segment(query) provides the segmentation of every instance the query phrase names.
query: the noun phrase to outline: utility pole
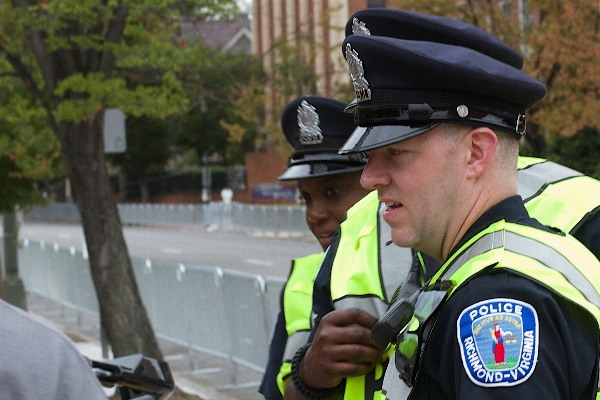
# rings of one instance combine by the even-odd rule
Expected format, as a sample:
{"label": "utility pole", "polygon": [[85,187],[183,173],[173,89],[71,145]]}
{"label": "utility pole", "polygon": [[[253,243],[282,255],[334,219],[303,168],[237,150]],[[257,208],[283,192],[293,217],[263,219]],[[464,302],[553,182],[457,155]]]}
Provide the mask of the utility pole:
{"label": "utility pole", "polygon": [[17,246],[18,232],[16,220],[16,213],[14,212],[3,214],[3,235],[4,263],[5,267],[4,288],[5,300],[9,303],[24,310],[27,310],[24,285],[19,275],[18,268],[18,255]]}
{"label": "utility pole", "polygon": [[211,169],[208,160],[208,153],[206,150],[203,152],[202,163],[203,161],[202,178],[202,201],[205,203],[209,203],[211,200],[212,178],[211,173]]}

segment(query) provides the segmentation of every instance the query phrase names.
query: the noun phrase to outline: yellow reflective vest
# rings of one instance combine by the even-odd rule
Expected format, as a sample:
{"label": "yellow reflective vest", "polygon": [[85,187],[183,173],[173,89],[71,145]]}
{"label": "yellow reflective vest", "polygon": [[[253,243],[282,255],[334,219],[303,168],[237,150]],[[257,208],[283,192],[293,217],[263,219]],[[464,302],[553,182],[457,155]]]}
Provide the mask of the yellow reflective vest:
{"label": "yellow reflective vest", "polygon": [[[380,204],[375,198],[375,192],[370,194],[349,211],[348,219],[341,226],[342,234],[331,272],[331,297],[336,309],[351,307],[358,307],[380,317],[385,313],[393,289],[403,282],[412,259],[410,251],[393,245],[385,246],[391,235],[389,227],[383,220],[378,221],[375,217],[375,208],[381,213]],[[545,225],[551,226],[566,232],[574,232],[600,210],[600,181],[561,165],[544,159],[529,157],[518,157],[518,191],[530,215]],[[382,378],[379,365],[367,376],[347,379],[344,399],[359,399],[385,398],[380,392]]]}
{"label": "yellow reflective vest", "polygon": [[[384,206],[380,205],[375,191],[370,193],[348,210],[345,221],[340,225],[340,237],[331,269],[330,285],[331,299],[335,309],[358,307],[378,317],[383,315],[396,288],[404,281],[412,261],[412,253],[410,249],[401,248],[391,243],[391,229],[380,217]],[[529,157],[519,157],[518,190],[530,215],[544,224],[569,232],[574,232],[600,209],[600,181],[556,163],[542,159]],[[385,366],[378,365],[368,376],[347,379],[344,399],[349,400],[375,399],[384,398],[380,392]],[[289,377],[290,366],[284,364],[278,378]]]}
{"label": "yellow reflective vest", "polygon": [[564,232],[572,234],[600,210],[600,181],[564,166],[547,160],[530,157],[519,157],[518,164],[518,191],[530,215],[545,225],[557,228]]}
{"label": "yellow reflective vest", "polygon": [[452,280],[455,284],[449,296],[468,279],[489,266],[513,270],[523,276],[528,277],[546,286],[566,299],[587,310],[597,319],[600,328],[600,262],[579,242],[571,236],[562,236],[531,227],[512,223],[502,220],[491,225],[462,246],[440,269],[432,279],[432,283],[441,280]]}
{"label": "yellow reflective vest", "polygon": [[289,277],[283,290],[283,303],[282,310],[285,317],[286,327],[286,331],[288,336],[284,353],[282,366],[277,377],[277,384],[283,396],[283,394],[291,373],[291,360],[297,350],[307,342],[312,326],[311,321],[313,282],[324,257],[324,253],[319,253],[293,260],[292,268]]}
{"label": "yellow reflective vest", "polygon": [[[385,206],[379,203],[376,192],[372,192],[364,198],[348,211],[346,220],[340,225],[340,233],[339,243],[331,269],[330,285],[331,299],[336,309],[357,307],[379,317],[384,314],[395,290],[406,277],[412,263],[413,253],[410,249],[398,247],[391,242],[391,227],[380,218]],[[345,383],[344,400],[370,400],[382,398],[381,389],[386,365],[378,364],[366,375],[357,377],[347,378]]]}
{"label": "yellow reflective vest", "polygon": [[449,297],[472,277],[488,268],[509,270],[543,285],[566,300],[587,311],[597,322],[596,330],[600,341],[600,261],[571,235],[563,236],[528,226],[507,222],[503,220],[492,224],[486,229],[480,232],[455,252],[433,277],[430,284],[443,280],[450,280],[455,284],[449,293]]}

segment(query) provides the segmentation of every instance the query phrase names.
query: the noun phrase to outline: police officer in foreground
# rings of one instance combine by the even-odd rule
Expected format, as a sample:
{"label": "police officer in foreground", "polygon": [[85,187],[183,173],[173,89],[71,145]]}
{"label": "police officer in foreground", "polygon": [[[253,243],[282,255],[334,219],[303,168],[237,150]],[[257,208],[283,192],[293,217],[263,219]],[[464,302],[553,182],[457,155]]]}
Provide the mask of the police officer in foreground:
{"label": "police officer in foreground", "polygon": [[[324,251],[329,247],[332,237],[336,232],[348,209],[369,192],[360,186],[360,176],[367,159],[363,154],[337,155],[338,148],[349,138],[355,128],[352,115],[344,112],[346,104],[338,100],[317,96],[304,96],[291,101],[282,113],[281,124],[284,135],[295,151],[288,161],[288,169],[277,179],[281,181],[296,181],[301,196],[306,205],[306,223]],[[323,251],[319,253],[293,260],[290,274],[281,294],[280,309],[271,339],[268,365],[259,391],[267,399],[281,399],[284,388],[289,379],[290,361],[296,350],[306,343],[312,326],[311,321],[313,282],[323,258]]]}
{"label": "police officer in foreground", "polygon": [[354,120],[361,126],[340,152],[371,151],[361,182],[365,188],[377,189],[379,197],[388,207],[384,217],[391,226],[394,243],[427,253],[444,264],[436,271],[428,271],[431,278],[419,294],[414,315],[406,330],[395,339],[396,351],[387,370],[383,388],[389,399],[405,397],[396,391],[400,379],[413,387],[409,398],[524,398],[528,396],[562,399],[595,398],[597,389],[600,303],[600,264],[590,251],[572,237],[550,229],[529,217],[517,192],[518,139],[525,133],[525,110],[545,95],[543,85],[516,69],[473,50],[432,42],[410,42],[393,38],[352,36],[343,43],[357,95]]}
{"label": "police officer in foreground", "polygon": [[[600,259],[600,181],[552,161],[531,157],[518,157],[518,194],[522,197],[529,214],[542,223],[572,234],[578,239]],[[470,48],[516,68],[520,70],[524,62],[521,55],[492,35],[472,25],[450,18],[402,10],[382,8],[368,8],[355,12],[347,22],[345,30],[346,36],[355,35],[368,35],[392,37],[411,40],[430,41]]]}
{"label": "police officer in foreground", "polygon": [[[523,397],[534,394],[554,398],[594,398],[598,371],[598,261],[577,240],[546,228],[529,217],[517,192],[516,169],[519,137],[524,133],[524,110],[544,95],[544,86],[513,68],[469,49],[430,42],[411,42],[391,38],[351,36],[343,43],[357,95],[354,113],[360,127],[341,152],[372,151],[362,179],[363,185],[376,190],[388,208],[383,217],[391,224],[394,243],[429,253],[445,264],[436,271],[427,271],[431,279],[414,301],[415,316],[404,332],[395,339],[396,351],[387,370],[384,387],[389,398],[407,398],[398,388],[400,379],[414,388],[410,398],[462,398]],[[381,356],[368,343],[369,329],[361,329],[360,322],[367,319],[363,312],[356,311],[357,328],[347,350],[359,364]],[[299,359],[301,382],[317,396],[337,384],[313,375]],[[308,350],[303,357],[319,357]]]}
{"label": "police officer in foreground", "polygon": [[[345,328],[352,329],[353,321],[346,318],[347,327],[344,322],[345,315],[339,312],[321,322],[324,316],[335,310],[346,310],[351,313],[353,307],[362,309],[374,317],[372,323],[383,316],[390,300],[397,296],[395,289],[404,281],[411,263],[411,250],[391,245],[390,227],[381,217],[386,205],[380,204],[374,192],[364,198],[350,209],[338,233],[333,239],[316,279],[313,300],[314,323],[310,346],[314,346],[322,356],[305,365],[323,378],[344,378],[335,393],[347,399],[379,399],[385,364],[375,364],[365,375],[353,376],[356,372],[346,368],[351,360],[338,353],[344,349],[338,342]],[[584,244],[600,251],[600,219],[593,221],[594,212],[600,204],[600,182],[563,166],[545,160],[520,157],[518,185],[527,209],[546,224],[576,233],[586,232]],[[478,50],[518,69],[523,65],[523,59],[519,54],[490,34],[474,26],[452,19],[400,10],[370,8],[356,12],[346,24],[346,35],[391,35],[412,40],[437,39],[444,43],[456,44]],[[420,265],[413,264],[409,282],[402,287],[403,292],[425,283]],[[430,268],[438,268],[440,264],[423,254],[414,261]],[[595,231],[599,231],[595,236],[588,234]],[[582,191],[591,196],[581,196]]]}
{"label": "police officer in foreground", "polygon": [[[338,390],[347,399],[370,399],[379,397],[385,364],[377,363],[364,375],[350,377],[344,369],[348,361],[338,354],[338,335],[334,332],[340,332],[344,315],[338,312],[335,319],[326,319],[321,323],[322,317],[335,310],[346,310],[350,314],[356,307],[372,315],[372,324],[384,314],[397,288],[406,278],[413,261],[420,263],[424,257],[430,264],[432,260],[423,254],[419,259],[411,249],[394,246],[391,241],[390,226],[381,218],[386,206],[378,201],[376,193],[371,193],[350,209],[338,233],[334,238],[316,278],[313,300],[314,323],[311,341],[322,355],[316,362],[306,366],[322,377],[330,376],[347,378],[340,383]],[[442,36],[446,43],[453,43],[479,50],[506,63],[521,68],[523,62],[522,57],[508,46],[485,31],[460,21],[399,10],[370,8],[355,13],[346,24],[346,35],[387,35],[392,34],[412,40],[422,40],[443,32]]]}

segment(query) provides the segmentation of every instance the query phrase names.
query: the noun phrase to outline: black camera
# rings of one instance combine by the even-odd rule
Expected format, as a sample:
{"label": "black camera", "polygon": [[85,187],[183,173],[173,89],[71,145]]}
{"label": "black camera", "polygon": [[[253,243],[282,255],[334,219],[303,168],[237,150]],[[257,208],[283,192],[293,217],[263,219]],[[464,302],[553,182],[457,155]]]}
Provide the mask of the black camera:
{"label": "black camera", "polygon": [[137,400],[164,400],[168,399],[175,389],[175,384],[169,367],[167,363],[153,358],[143,356],[142,354],[135,354],[110,360],[96,361],[92,361],[92,367],[101,383],[104,387],[110,387],[117,386],[122,400],[136,399]]}

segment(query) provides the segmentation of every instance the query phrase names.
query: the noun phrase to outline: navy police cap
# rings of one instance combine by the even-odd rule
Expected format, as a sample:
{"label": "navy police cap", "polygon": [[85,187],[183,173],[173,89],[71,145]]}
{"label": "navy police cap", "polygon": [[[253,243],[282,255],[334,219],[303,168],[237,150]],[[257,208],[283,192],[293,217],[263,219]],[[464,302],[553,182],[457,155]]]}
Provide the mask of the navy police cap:
{"label": "navy police cap", "polygon": [[276,179],[281,181],[294,180],[362,171],[366,163],[366,158],[361,154],[342,155],[338,154],[338,150],[348,139],[356,127],[353,121],[353,115],[344,112],[346,103],[333,99],[317,96],[304,96],[291,101],[284,109],[281,120],[281,127],[286,138],[295,150],[288,162],[288,169]]}
{"label": "navy police cap", "polygon": [[470,48],[519,69],[523,67],[523,58],[519,53],[491,34],[471,24],[445,17],[418,13],[404,10],[383,8],[368,8],[359,11],[352,15],[346,24],[345,31],[346,37],[354,34],[393,37],[398,39],[428,41],[448,44]]}
{"label": "navy police cap", "polygon": [[428,41],[404,40],[390,37],[351,35],[344,40],[343,49],[349,68],[357,99],[353,109],[355,123],[364,129],[358,129],[340,150],[340,154],[365,151],[407,139],[429,130],[443,122],[477,126],[488,126],[497,130],[512,133],[519,137],[525,133],[525,110],[545,95],[545,86],[521,71],[502,62],[469,48]]}

